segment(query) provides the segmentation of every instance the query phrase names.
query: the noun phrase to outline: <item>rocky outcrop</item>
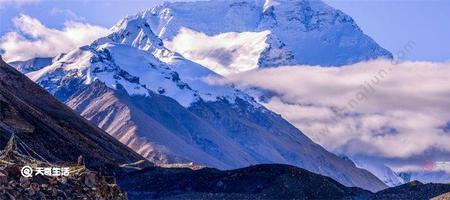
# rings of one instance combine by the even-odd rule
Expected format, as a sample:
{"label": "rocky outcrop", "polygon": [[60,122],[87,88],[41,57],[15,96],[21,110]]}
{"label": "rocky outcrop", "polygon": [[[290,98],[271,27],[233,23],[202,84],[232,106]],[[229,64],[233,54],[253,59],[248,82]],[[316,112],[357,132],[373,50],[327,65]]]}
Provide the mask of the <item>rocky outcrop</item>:
{"label": "rocky outcrop", "polygon": [[[27,148],[27,144],[23,143],[13,133],[5,149],[0,152],[0,199],[94,199],[111,199],[119,200],[126,199],[126,194],[121,191],[116,183],[115,178],[102,176],[97,172],[87,169],[82,161],[82,156],[79,160],[80,162],[76,164],[64,162],[63,163],[53,164],[43,160],[36,159],[30,155],[24,155],[27,153],[33,152],[36,156],[40,156],[32,150]],[[49,172],[41,170],[42,174],[34,174],[33,167],[42,169],[46,168],[52,170]],[[29,171],[23,170],[28,167]],[[62,168],[67,169],[63,172]],[[55,173],[51,175],[46,173]]]}
{"label": "rocky outcrop", "polygon": [[443,194],[436,197],[432,198],[432,200],[450,200],[450,192]]}

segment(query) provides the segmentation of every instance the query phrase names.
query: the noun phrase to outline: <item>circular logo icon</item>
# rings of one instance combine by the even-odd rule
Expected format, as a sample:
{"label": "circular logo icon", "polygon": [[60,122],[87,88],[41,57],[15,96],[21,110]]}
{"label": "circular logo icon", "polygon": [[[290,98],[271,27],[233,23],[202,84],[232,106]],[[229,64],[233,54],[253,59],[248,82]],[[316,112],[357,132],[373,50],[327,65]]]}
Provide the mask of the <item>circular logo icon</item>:
{"label": "circular logo icon", "polygon": [[21,171],[21,175],[28,178],[33,176],[33,169],[29,166],[26,166],[22,167]]}

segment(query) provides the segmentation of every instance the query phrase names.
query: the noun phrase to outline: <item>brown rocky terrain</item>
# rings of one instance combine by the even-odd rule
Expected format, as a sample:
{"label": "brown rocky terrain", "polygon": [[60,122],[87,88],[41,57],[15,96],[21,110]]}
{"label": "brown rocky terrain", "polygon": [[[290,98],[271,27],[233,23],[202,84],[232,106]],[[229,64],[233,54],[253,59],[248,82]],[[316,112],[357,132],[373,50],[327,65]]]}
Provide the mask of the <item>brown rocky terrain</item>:
{"label": "brown rocky terrain", "polygon": [[[18,152],[23,151],[33,151],[30,149],[26,149],[19,139],[14,134],[10,139],[7,146],[0,153],[0,199],[74,199],[126,199],[126,194],[121,191],[117,185],[114,177],[108,177],[102,176],[97,172],[86,169],[81,156],[77,164],[66,163],[52,164],[45,161],[38,160]],[[28,175],[23,175],[23,166],[46,168],[58,170],[58,174],[49,175],[47,174],[33,174],[32,170]],[[64,173],[61,172],[62,167],[68,170]]]}
{"label": "brown rocky terrain", "polygon": [[450,200],[450,192],[443,194],[436,197],[432,198],[432,200]]}

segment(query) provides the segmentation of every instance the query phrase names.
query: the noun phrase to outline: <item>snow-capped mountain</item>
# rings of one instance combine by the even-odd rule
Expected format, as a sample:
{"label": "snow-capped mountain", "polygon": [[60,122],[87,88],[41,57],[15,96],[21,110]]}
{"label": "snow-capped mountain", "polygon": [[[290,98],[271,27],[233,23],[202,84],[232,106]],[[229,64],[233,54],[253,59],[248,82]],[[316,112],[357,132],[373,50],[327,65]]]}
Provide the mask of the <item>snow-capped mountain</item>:
{"label": "snow-capped mountain", "polygon": [[419,170],[411,170],[396,172],[387,166],[379,162],[366,158],[359,157],[353,160],[357,167],[365,169],[369,171],[376,176],[381,180],[387,185],[392,187],[414,181],[419,181],[423,183],[450,183],[450,173],[445,169],[441,169],[425,170],[427,169]]}
{"label": "snow-capped mountain", "polygon": [[298,64],[329,66],[339,66],[382,57],[391,58],[391,53],[381,47],[361,30],[350,16],[325,4],[321,1],[299,0],[219,0],[213,1],[178,2],[164,4],[142,13],[153,31],[165,42],[170,49],[180,53],[187,58],[203,65],[222,75],[244,71],[262,67]]}
{"label": "snow-capped mountain", "polygon": [[374,191],[387,187],[368,171],[360,169],[336,156],[313,142],[300,131],[278,115],[263,107],[249,96],[229,86],[211,86],[206,81],[210,76],[219,76],[207,68],[186,59],[180,55],[167,49],[150,28],[146,15],[139,14],[125,19],[115,26],[111,35],[97,40],[90,45],[75,49],[54,61],[51,65],[27,74],[31,78],[83,116],[154,163],[182,163],[193,162],[197,164],[224,169],[236,168],[261,163],[282,163],[294,165],[331,177],[348,186],[357,186]]}

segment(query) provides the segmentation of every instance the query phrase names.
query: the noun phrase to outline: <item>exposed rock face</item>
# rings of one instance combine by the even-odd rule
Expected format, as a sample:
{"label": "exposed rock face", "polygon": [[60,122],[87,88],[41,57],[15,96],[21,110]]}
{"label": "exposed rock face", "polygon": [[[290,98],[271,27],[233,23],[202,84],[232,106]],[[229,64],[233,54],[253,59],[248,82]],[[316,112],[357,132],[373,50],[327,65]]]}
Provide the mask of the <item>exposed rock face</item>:
{"label": "exposed rock face", "polygon": [[269,35],[266,40],[267,46],[261,53],[261,56],[259,57],[258,64],[259,67],[268,67],[288,65],[293,65],[297,64],[297,62],[291,50],[288,49],[285,43],[282,42],[273,35]]}

